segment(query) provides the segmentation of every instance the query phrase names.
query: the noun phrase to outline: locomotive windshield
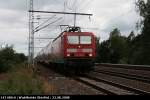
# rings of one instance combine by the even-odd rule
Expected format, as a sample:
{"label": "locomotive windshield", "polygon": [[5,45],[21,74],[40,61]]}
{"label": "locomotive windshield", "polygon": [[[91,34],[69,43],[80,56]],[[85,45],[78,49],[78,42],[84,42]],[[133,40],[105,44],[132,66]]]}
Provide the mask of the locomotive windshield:
{"label": "locomotive windshield", "polygon": [[91,36],[80,36],[80,44],[91,44],[92,43],[92,39]]}
{"label": "locomotive windshield", "polygon": [[90,36],[68,36],[68,44],[91,44],[92,42],[92,37]]}
{"label": "locomotive windshield", "polygon": [[71,44],[79,44],[79,36],[68,36],[68,43]]}

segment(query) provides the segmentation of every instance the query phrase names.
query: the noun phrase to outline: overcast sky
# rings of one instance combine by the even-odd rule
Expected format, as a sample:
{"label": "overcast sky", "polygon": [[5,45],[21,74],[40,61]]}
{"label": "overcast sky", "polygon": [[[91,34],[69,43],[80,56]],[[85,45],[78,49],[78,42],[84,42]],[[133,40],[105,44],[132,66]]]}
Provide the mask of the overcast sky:
{"label": "overcast sky", "polygon": [[[110,31],[117,27],[121,32],[122,34],[127,36],[132,30],[136,31],[136,23],[139,19],[140,18],[137,13],[135,9],[135,0],[34,0],[34,6],[35,10],[57,11],[77,12],[90,13],[94,15],[90,18],[87,16],[78,16],[77,19],[77,26],[80,26],[86,31],[94,32],[96,36],[101,37],[101,41],[106,40],[109,36]],[[13,44],[16,51],[20,53],[25,53],[27,56],[28,52],[28,18],[29,0],[0,0],[0,44]],[[52,18],[47,23],[53,22],[54,21],[60,19],[60,20],[43,30],[35,34],[36,37],[55,37],[61,32],[59,27],[57,26],[61,24],[66,24],[73,25],[73,16],[64,15],[44,14],[35,14],[35,19],[38,15],[41,18]],[[40,47],[47,45],[48,41],[50,40],[36,40],[35,42],[35,46]],[[40,21],[36,20],[36,22],[35,27],[47,19],[41,19]],[[35,52],[37,52],[41,49],[36,49]]]}

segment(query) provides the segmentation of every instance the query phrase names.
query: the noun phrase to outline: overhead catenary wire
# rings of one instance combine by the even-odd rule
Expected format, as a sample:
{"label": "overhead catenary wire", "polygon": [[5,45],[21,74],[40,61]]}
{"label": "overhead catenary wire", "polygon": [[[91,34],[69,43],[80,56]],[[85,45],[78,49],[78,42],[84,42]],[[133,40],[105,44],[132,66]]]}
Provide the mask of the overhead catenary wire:
{"label": "overhead catenary wire", "polygon": [[29,10],[29,12],[40,13],[51,13],[58,14],[62,14],[75,15],[79,15],[92,16],[93,14],[80,13],[76,13],[68,12],[60,12],[48,11],[41,11],[33,10]]}
{"label": "overhead catenary wire", "polygon": [[[51,18],[51,19],[56,16],[55,15],[50,18],[49,18],[47,20],[43,20],[43,21],[42,20],[40,25],[37,25],[37,27],[34,30],[37,31],[37,32],[49,26],[52,24],[54,24],[55,22],[59,21],[59,19],[58,20],[56,20],[55,21],[53,20],[53,22],[49,22]],[[38,48],[36,48],[36,47],[39,47],[39,42],[38,45],[36,47],[34,46],[35,48],[38,49]],[[40,43],[43,43],[42,41],[40,41],[40,38],[39,41]],[[39,4],[39,2],[35,6],[37,6]],[[42,8],[40,7],[40,4],[38,8]],[[49,24],[45,25],[46,23],[49,23]],[[45,47],[45,46],[40,46],[40,47]],[[42,0],[42,2],[45,0]],[[45,39],[42,39],[42,40],[45,40]],[[39,21],[39,19],[37,19]],[[45,5],[45,2],[44,2]],[[44,26],[42,27],[42,26]],[[35,0],[36,1],[36,0]],[[45,19],[46,19],[46,18]],[[41,20],[41,19],[40,19]],[[45,25],[45,26],[44,25]],[[47,40],[47,39],[46,39]],[[44,43],[45,44],[45,43]],[[46,43],[47,44],[47,43]],[[39,49],[40,49],[40,48]],[[39,52],[39,51],[38,52]]]}
{"label": "overhead catenary wire", "polygon": [[90,4],[94,2],[92,1],[91,3],[91,0],[87,0],[89,1],[85,0],[87,1],[84,3],[79,7],[78,8],[80,9],[77,9],[81,11],[86,8],[90,5],[92,5]]}
{"label": "overhead catenary wire", "polygon": [[57,15],[54,15],[48,19],[35,28],[35,30],[39,28],[41,26],[48,22],[48,21],[52,19]]}
{"label": "overhead catenary wire", "polygon": [[61,17],[56,20],[40,28],[35,30],[35,32],[37,32],[43,29],[56,22],[62,19],[62,17]]}
{"label": "overhead catenary wire", "polygon": [[[71,3],[70,4],[71,0],[67,0],[66,3],[67,10],[68,9],[72,11],[73,11],[73,8],[69,7],[71,6]],[[68,5],[69,3],[70,5]],[[68,3],[68,1],[69,1],[69,2]]]}

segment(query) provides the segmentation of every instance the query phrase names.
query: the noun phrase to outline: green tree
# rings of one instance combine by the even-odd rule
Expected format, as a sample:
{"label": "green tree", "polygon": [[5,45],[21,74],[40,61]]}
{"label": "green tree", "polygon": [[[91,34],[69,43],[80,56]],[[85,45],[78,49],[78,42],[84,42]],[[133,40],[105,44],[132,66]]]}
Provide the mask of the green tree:
{"label": "green tree", "polygon": [[135,38],[135,36],[134,31],[131,31],[131,32],[127,38],[129,43],[130,42]]}
{"label": "green tree", "polygon": [[21,53],[19,54],[20,53],[15,53],[14,49],[13,51],[13,46],[7,46],[4,48],[0,49],[0,72],[5,72],[6,71],[16,64],[22,63],[23,62],[27,59],[25,55]]}
{"label": "green tree", "polygon": [[127,53],[127,44],[126,39],[127,41],[126,37],[122,36],[121,37],[120,29],[119,31],[116,27],[111,33],[110,31],[110,36],[109,41],[110,39],[110,44],[111,58],[111,63],[127,63],[127,57],[126,59]]}
{"label": "green tree", "polygon": [[27,59],[27,57],[22,53],[15,53],[15,61],[16,63],[20,63],[26,61]]}
{"label": "green tree", "polygon": [[117,29],[119,28],[115,28],[115,30],[114,28],[112,32],[110,32],[110,39],[114,37],[122,36],[121,35],[120,30]]}
{"label": "green tree", "polygon": [[99,48],[97,52],[99,53],[97,53],[98,55],[98,61],[104,63],[128,63],[128,45],[127,38],[123,36],[121,36],[120,30],[117,28],[116,28],[111,31],[113,32],[110,32],[110,36],[108,40],[104,41],[101,43]]}
{"label": "green tree", "polygon": [[135,55],[137,58],[135,61],[136,64],[139,64],[150,65],[150,0],[146,0],[148,1],[146,2],[143,0],[138,0],[137,4],[138,10],[140,14],[143,18],[142,22],[143,22],[141,26],[143,26],[142,29],[142,33],[140,37],[139,43],[139,47],[137,47],[137,51],[138,50],[136,55]]}
{"label": "green tree", "polygon": [[99,53],[97,53],[99,57],[97,58],[99,58],[98,61],[98,62],[105,63],[110,63],[110,58],[111,60],[110,55],[111,57],[110,48],[110,42],[111,41],[108,40],[104,41],[101,43],[99,48],[97,52]]}
{"label": "green tree", "polygon": [[99,62],[100,60],[99,50],[100,48],[100,37],[96,37],[96,62]]}
{"label": "green tree", "polygon": [[12,46],[10,47],[6,46],[6,47],[1,49],[0,52],[0,71],[2,72],[8,70],[11,66],[13,62],[14,58],[14,55],[15,51],[14,51]]}

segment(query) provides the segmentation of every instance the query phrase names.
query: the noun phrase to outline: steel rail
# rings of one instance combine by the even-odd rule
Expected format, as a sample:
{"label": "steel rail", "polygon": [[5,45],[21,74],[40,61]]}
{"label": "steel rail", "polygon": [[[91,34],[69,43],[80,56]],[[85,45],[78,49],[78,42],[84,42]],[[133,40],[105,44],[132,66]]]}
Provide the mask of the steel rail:
{"label": "steel rail", "polygon": [[122,89],[130,91],[135,93],[136,94],[145,95],[146,94],[150,94],[149,92],[138,89],[129,87],[124,85],[121,85],[121,84],[110,81],[98,78],[97,78],[93,76],[87,76],[87,77],[92,79],[95,80],[106,83],[107,84],[109,84],[113,86],[118,87]]}
{"label": "steel rail", "polygon": [[122,64],[116,64],[102,63],[95,63],[95,66],[99,66],[110,67],[119,68],[128,69],[141,70],[145,70],[150,71],[150,66],[146,65],[136,65]]}
{"label": "steel rail", "polygon": [[133,75],[127,74],[116,72],[109,71],[101,70],[97,69],[99,70],[93,71],[96,72],[106,74],[107,74],[120,77],[134,80],[141,81],[147,83],[149,83],[150,85],[150,78],[141,76]]}
{"label": "steel rail", "polygon": [[72,78],[75,80],[79,82],[89,86],[99,91],[107,94],[108,95],[117,95],[117,94],[110,91],[97,86],[93,84],[83,80],[79,78]]}

